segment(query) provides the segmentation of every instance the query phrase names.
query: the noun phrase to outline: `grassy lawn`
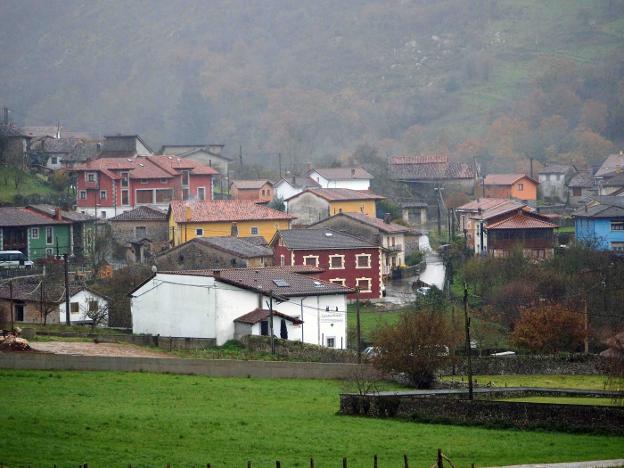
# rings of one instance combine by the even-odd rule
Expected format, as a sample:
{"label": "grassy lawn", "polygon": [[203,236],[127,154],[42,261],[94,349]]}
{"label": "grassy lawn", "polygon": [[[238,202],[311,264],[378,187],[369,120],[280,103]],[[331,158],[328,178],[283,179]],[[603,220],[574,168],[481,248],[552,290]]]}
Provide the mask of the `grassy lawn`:
{"label": "grassy lawn", "polygon": [[[17,170],[13,168],[2,168],[3,177],[0,177],[0,202],[13,202],[15,194],[27,195],[38,194],[44,196],[56,194],[53,188],[47,183],[40,178],[33,174],[22,172],[23,178],[16,190],[14,183],[14,174]],[[7,174],[6,178],[3,176]]]}
{"label": "grassy lawn", "polygon": [[[397,322],[402,311],[381,311],[375,308],[375,306],[361,306],[360,310],[360,314],[362,341],[369,342],[372,340],[372,334],[380,325],[393,324]],[[348,329],[355,337],[357,321],[354,304],[348,304]]]}
{"label": "grassy lawn", "polygon": [[[604,390],[606,377],[598,375],[477,375],[472,378],[479,384],[484,385],[491,383],[495,386],[500,387],[510,386],[508,387],[522,386],[572,389],[583,389]],[[441,379],[445,381],[462,381],[467,382],[466,376],[448,376]]]}
{"label": "grassy lawn", "polygon": [[439,446],[459,467],[474,463],[479,466],[517,463],[615,458],[624,456],[624,438],[620,437],[476,428],[341,416],[337,415],[339,393],[344,387],[343,383],[333,381],[234,379],[139,373],[19,371],[0,371],[0,409],[4,422],[3,435],[0,439],[0,465],[19,466],[74,466],[87,462],[94,467],[134,466],[196,466],[209,463],[216,467],[243,466],[250,459],[255,467],[271,467],[278,458],[285,467],[308,466],[311,455],[319,466],[339,466],[342,456],[348,457],[350,467],[371,467],[374,454],[380,457],[380,466],[401,466],[402,454],[408,454],[411,466],[431,466]]}
{"label": "grassy lawn", "polygon": [[521,402],[534,403],[555,404],[578,405],[614,406],[616,406],[612,399],[606,398],[578,397],[553,397],[538,396],[534,397],[526,397],[505,399],[502,401]]}

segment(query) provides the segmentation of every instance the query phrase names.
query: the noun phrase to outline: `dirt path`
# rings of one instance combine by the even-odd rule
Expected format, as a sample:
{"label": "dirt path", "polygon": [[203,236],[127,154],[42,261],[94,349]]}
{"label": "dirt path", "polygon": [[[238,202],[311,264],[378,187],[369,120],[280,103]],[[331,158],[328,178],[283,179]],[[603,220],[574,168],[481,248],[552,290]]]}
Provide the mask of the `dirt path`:
{"label": "dirt path", "polygon": [[84,356],[107,356],[130,357],[144,357],[165,358],[172,357],[166,353],[151,350],[131,344],[111,343],[66,342],[36,342],[30,342],[31,347],[36,351],[47,352],[57,354],[86,355]]}

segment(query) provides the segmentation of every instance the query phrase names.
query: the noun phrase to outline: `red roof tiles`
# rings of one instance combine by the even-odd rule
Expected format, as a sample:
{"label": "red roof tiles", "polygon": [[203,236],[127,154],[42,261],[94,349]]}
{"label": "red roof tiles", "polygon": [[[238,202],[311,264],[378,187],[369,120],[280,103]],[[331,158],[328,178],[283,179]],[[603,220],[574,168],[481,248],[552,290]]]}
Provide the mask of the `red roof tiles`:
{"label": "red roof tiles", "polygon": [[251,201],[227,200],[205,201],[178,201],[171,201],[170,211],[175,221],[179,223],[188,222],[231,222],[253,220],[289,220],[296,219],[296,217],[280,211],[257,204]]}
{"label": "red roof tiles", "polygon": [[295,195],[291,198],[297,197],[303,193],[312,193],[328,201],[340,201],[363,200],[380,200],[386,198],[368,191],[360,191],[341,188],[309,188],[299,194]]}
{"label": "red roof tiles", "polygon": [[537,184],[539,183],[536,180],[525,174],[490,174],[485,177],[484,181],[484,185],[499,185],[506,186],[513,185],[517,181],[523,178],[525,178]]}
{"label": "red roof tiles", "polygon": [[498,229],[553,229],[557,227],[557,225],[534,216],[530,216],[524,213],[517,213],[502,220],[487,226],[487,230]]}

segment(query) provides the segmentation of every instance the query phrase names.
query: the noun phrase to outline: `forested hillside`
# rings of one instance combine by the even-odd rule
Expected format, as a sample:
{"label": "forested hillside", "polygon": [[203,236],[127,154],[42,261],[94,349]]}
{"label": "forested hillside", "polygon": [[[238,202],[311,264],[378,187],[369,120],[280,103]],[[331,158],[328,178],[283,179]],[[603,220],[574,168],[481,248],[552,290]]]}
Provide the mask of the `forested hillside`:
{"label": "forested hillside", "polygon": [[359,144],[371,144],[382,155],[395,152],[448,151],[464,159],[478,157],[492,169],[522,168],[528,156],[544,161],[572,161],[580,165],[596,163],[624,141],[624,1],[612,0],[416,0],[344,0],[336,1],[198,0],[176,1],[5,0],[1,4],[0,104],[12,108],[15,121],[36,126],[60,121],[65,127],[100,134],[115,132],[139,133],[155,147],[162,143],[223,142],[231,155],[242,145],[247,159],[275,165],[279,151],[288,164],[351,154]]}

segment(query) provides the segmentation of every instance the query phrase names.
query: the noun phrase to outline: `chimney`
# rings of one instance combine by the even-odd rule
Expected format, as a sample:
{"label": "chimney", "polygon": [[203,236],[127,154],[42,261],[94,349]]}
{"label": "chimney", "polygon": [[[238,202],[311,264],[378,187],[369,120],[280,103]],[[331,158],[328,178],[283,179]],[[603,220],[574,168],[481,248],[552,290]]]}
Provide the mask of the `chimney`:
{"label": "chimney", "polygon": [[61,212],[60,208],[55,208],[54,219],[58,221],[61,221],[62,219]]}
{"label": "chimney", "polygon": [[192,217],[192,210],[190,206],[186,206],[185,209],[185,218],[186,222],[190,222],[190,221]]}
{"label": "chimney", "polygon": [[306,165],[307,171],[313,170],[312,169],[312,164],[311,162],[307,162]]}
{"label": "chimney", "polygon": [[296,183],[296,177],[294,174],[292,177],[292,186],[295,187]]}
{"label": "chimney", "polygon": [[392,218],[390,213],[385,213],[384,216],[383,220],[385,224],[390,224]]}
{"label": "chimney", "polygon": [[355,168],[351,168],[351,176],[354,177],[355,177],[356,171],[356,169]]}
{"label": "chimney", "polygon": [[233,222],[231,226],[231,236],[234,237],[238,237],[239,234],[238,229],[236,222]]}

